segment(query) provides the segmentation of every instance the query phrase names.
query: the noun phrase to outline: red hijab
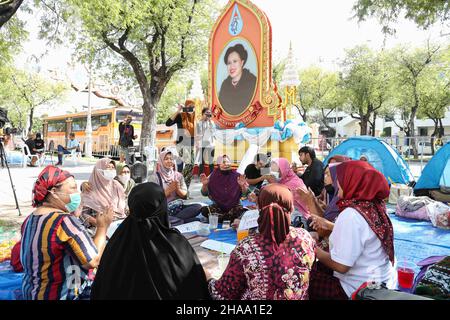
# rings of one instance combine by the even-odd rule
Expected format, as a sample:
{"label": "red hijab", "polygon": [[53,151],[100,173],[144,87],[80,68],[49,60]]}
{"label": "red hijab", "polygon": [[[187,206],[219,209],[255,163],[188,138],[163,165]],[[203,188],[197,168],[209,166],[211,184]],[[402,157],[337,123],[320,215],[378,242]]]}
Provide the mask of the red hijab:
{"label": "red hijab", "polygon": [[348,161],[337,166],[337,176],[339,184],[343,191],[343,198],[337,202],[340,212],[349,207],[354,208],[362,215],[381,242],[383,247],[391,262],[394,263],[394,237],[392,224],[386,212],[386,207],[384,201],[389,195],[389,185],[384,175],[372,167],[368,162],[362,161]]}
{"label": "red hijab", "polygon": [[42,170],[34,184],[32,192],[32,206],[36,207],[42,203],[49,192],[52,188],[66,180],[68,178],[74,176],[67,171],[61,169],[51,165],[49,165]]}
{"label": "red hijab", "polygon": [[291,214],[293,212],[294,208],[293,196],[290,190],[281,184],[270,184],[262,189],[258,198],[258,206],[260,209],[260,214],[258,219],[259,231],[264,237],[271,240],[276,248],[285,240],[290,228]]}

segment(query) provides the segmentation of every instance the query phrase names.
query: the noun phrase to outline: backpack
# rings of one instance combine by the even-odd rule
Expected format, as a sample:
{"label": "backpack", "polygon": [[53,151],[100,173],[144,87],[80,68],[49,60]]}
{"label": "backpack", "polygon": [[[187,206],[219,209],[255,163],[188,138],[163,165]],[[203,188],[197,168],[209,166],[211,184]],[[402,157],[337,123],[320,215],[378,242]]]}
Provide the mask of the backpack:
{"label": "backpack", "polygon": [[417,264],[422,266],[421,270],[417,276],[413,287],[414,293],[420,295],[429,297],[435,299],[450,299],[450,256],[436,256],[425,259]]}

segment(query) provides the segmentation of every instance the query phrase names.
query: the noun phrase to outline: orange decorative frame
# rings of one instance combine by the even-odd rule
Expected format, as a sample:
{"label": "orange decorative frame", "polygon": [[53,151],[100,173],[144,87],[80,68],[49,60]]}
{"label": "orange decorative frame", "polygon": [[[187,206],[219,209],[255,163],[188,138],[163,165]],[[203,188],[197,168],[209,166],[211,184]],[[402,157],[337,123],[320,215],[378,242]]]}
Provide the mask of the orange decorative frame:
{"label": "orange decorative frame", "polygon": [[[208,102],[212,107],[213,119],[220,128],[234,128],[237,124],[242,122],[247,127],[264,127],[273,126],[274,122],[280,116],[281,98],[272,79],[272,32],[270,22],[266,14],[249,0],[230,0],[213,27],[209,41],[209,79]],[[232,40],[242,38],[251,43],[255,51],[258,65],[258,70],[256,92],[250,104],[243,113],[237,116],[233,116],[226,113],[221,106],[217,95],[216,80],[217,64],[221,53],[226,44]],[[236,3],[243,19],[244,27],[240,33],[235,36],[231,35],[228,30],[231,17]]]}

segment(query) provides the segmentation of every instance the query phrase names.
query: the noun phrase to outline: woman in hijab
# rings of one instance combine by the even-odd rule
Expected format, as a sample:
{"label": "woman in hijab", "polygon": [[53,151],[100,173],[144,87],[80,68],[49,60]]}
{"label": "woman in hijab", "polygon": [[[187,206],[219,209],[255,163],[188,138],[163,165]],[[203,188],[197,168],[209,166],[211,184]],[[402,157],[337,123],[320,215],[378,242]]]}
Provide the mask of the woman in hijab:
{"label": "woman in hijab", "polygon": [[[20,260],[24,274],[22,289],[25,300],[66,300],[79,299],[89,295],[87,276],[88,270],[98,267],[102,251],[106,243],[106,232],[113,218],[113,212],[110,208],[99,213],[96,218],[97,229],[95,235],[92,239],[85,231],[75,214],[80,204],[80,195],[74,178],[70,173],[54,166],[47,166],[39,175],[33,187],[33,193],[32,204],[35,209],[25,220],[21,229],[22,235],[20,250]],[[74,271],[78,271],[78,278],[74,279]]]}
{"label": "woman in hijab", "polygon": [[243,194],[246,194],[248,187],[245,177],[240,175],[240,174],[231,168],[231,161],[227,155],[218,156],[217,162],[218,166],[208,178],[205,174],[200,175],[202,186],[201,192],[203,196],[207,196],[213,201],[213,205],[202,208],[202,213],[206,218],[211,213],[218,213],[219,217],[219,222],[226,220],[233,222],[236,219],[241,217],[246,210],[240,203],[240,200]]}
{"label": "woman in hijab", "polygon": [[314,241],[306,230],[290,227],[291,215],[294,210],[294,205],[292,191],[280,184],[270,184],[262,189],[258,199],[259,214],[258,223],[259,233],[248,236],[238,244],[231,254],[228,266],[219,280],[209,279],[209,289],[213,299],[228,300],[301,300],[308,299],[309,274],[315,258],[314,249]]}
{"label": "woman in hijab", "polygon": [[131,178],[131,171],[129,166],[128,165],[124,165],[117,171],[117,175],[114,179],[120,183],[124,189],[124,190],[126,197],[128,197],[131,191],[135,186],[136,185],[135,181]]}
{"label": "woman in hijab", "polygon": [[156,183],[144,183],[135,187],[131,192],[128,199],[130,214],[116,231],[108,243],[102,257],[91,292],[91,300],[114,300],[118,299],[135,300],[193,300],[208,299],[209,297],[205,274],[196,254],[185,237],[175,229],[171,229],[169,225],[169,217],[167,213],[167,201],[164,190]]}
{"label": "woman in hijab", "polygon": [[337,181],[339,201],[337,203],[340,213],[337,218],[330,236],[330,253],[316,247],[317,257],[319,261],[315,266],[311,275],[310,295],[311,299],[348,299],[354,291],[367,281],[384,282],[390,290],[396,287],[396,273],[394,267],[394,236],[392,224],[386,212],[386,207],[384,201],[389,195],[389,186],[384,176],[365,161],[348,161],[337,166]]}
{"label": "woman in hijab", "polygon": [[295,173],[292,169],[287,159],[281,158],[272,160],[271,173],[272,177],[268,179],[269,183],[277,183],[282,184],[289,188],[293,194],[295,208],[305,219],[309,218],[310,214],[307,206],[305,202],[301,199],[297,190],[300,189],[307,191],[306,187],[302,180]]}
{"label": "woman in hijab", "polygon": [[324,179],[324,189],[322,195],[318,199],[309,189],[309,192],[304,192],[300,188],[299,192],[300,196],[307,205],[310,212],[314,218],[318,218],[322,217],[330,222],[334,222],[339,212],[336,202],[338,201],[337,175],[336,166],[340,163],[350,161],[352,160],[345,156],[336,155],[330,158],[329,163],[325,168]]}
{"label": "woman in hijab", "polygon": [[116,179],[115,181],[116,171],[110,159],[104,158],[97,161],[87,184],[82,185],[82,220],[87,228],[91,228],[95,227],[95,217],[98,212],[102,212],[105,208],[111,206],[114,212],[114,220],[121,220],[126,218],[126,198],[125,191],[121,184]]}
{"label": "woman in hijab", "polygon": [[149,182],[153,182],[159,184],[164,189],[168,204],[168,211],[172,225],[187,223],[194,221],[196,221],[202,207],[202,204],[185,204],[183,199],[186,199],[188,190],[183,175],[175,170],[175,163],[172,152],[170,150],[161,151],[158,161],[156,173],[149,178]]}

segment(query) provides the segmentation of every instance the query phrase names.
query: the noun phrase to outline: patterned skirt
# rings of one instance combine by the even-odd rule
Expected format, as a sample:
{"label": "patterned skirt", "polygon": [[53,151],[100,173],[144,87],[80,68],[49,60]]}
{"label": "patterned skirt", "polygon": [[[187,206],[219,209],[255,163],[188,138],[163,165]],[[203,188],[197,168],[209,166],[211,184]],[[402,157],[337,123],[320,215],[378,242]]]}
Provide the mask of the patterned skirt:
{"label": "patterned skirt", "polygon": [[313,265],[310,276],[309,291],[309,296],[310,300],[348,300],[349,298],[346,294],[340,283],[339,279],[333,276],[333,271],[321,263],[317,261]]}

